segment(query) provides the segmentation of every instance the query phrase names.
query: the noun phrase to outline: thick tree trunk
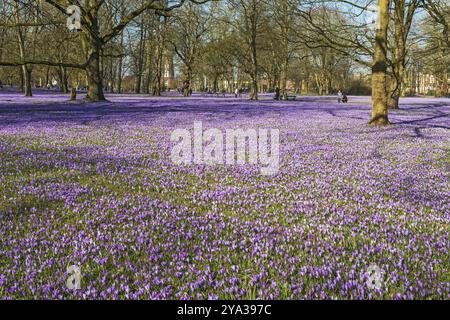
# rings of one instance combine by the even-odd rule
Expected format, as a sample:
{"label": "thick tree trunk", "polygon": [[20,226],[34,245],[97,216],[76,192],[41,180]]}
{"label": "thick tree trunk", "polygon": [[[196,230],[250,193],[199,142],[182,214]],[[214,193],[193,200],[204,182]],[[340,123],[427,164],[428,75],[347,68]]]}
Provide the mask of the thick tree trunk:
{"label": "thick tree trunk", "polygon": [[88,86],[88,93],[86,98],[91,101],[106,101],[104,94],[102,74],[100,66],[100,57],[101,53],[102,43],[98,40],[93,39],[86,36],[87,39],[84,40],[87,51],[88,59],[88,63],[86,67],[86,71]]}
{"label": "thick tree trunk", "polygon": [[252,73],[251,90],[250,99],[253,100],[258,100],[258,86],[257,75],[257,71],[252,70],[254,71]]}
{"label": "thick tree trunk", "polygon": [[32,69],[31,67],[27,65],[23,65],[22,68],[25,90],[25,96],[30,97],[32,96],[32,87],[31,83]]}
{"label": "thick tree trunk", "polygon": [[101,73],[99,62],[99,52],[92,52],[89,59],[89,63],[86,69],[87,78],[88,82],[88,93],[87,98],[92,101],[104,101],[105,99],[103,88],[102,78]]}
{"label": "thick tree trunk", "polygon": [[191,90],[193,90],[193,72],[190,64],[188,64],[187,68],[187,72],[186,77],[189,84],[189,86],[185,88],[185,89],[184,93],[186,97],[190,97],[191,95]]}
{"label": "thick tree trunk", "polygon": [[77,93],[76,88],[72,88],[71,91],[70,99],[71,101],[75,101],[76,99],[76,97]]}
{"label": "thick tree trunk", "polygon": [[23,93],[24,91],[24,75],[22,66],[20,66],[18,70],[19,72],[19,86],[18,88],[19,92]]}
{"label": "thick tree trunk", "polygon": [[389,22],[389,14],[390,0],[378,0],[379,14],[379,25],[377,29],[375,43],[375,50],[372,69],[372,114],[369,124],[382,126],[390,124],[388,117],[387,94],[386,86],[387,56],[387,38]]}
{"label": "thick tree trunk", "polygon": [[98,10],[94,10],[90,13],[89,24],[90,32],[82,32],[81,36],[83,48],[85,52],[87,60],[86,69],[85,67],[87,81],[88,91],[86,99],[94,102],[99,101],[105,101],[102,70],[101,65],[101,56],[104,43],[100,36],[100,31],[98,19]]}
{"label": "thick tree trunk", "polygon": [[136,76],[135,87],[135,93],[137,94],[141,93],[142,74],[140,70]]}
{"label": "thick tree trunk", "polygon": [[60,91],[63,93],[69,93],[68,85],[68,81],[67,72],[66,68],[61,66],[60,68],[59,66],[59,70],[58,74],[60,79]]}
{"label": "thick tree trunk", "polygon": [[316,84],[317,88],[317,92],[321,97],[324,93],[324,86],[323,82],[322,75],[320,75],[316,73],[315,76]]}
{"label": "thick tree trunk", "polygon": [[216,74],[213,81],[213,91],[217,93],[219,88],[218,87],[218,77]]}
{"label": "thick tree trunk", "polygon": [[390,78],[389,81],[388,108],[391,109],[399,109],[399,103],[401,87],[401,84],[399,80],[397,74],[397,76]]}

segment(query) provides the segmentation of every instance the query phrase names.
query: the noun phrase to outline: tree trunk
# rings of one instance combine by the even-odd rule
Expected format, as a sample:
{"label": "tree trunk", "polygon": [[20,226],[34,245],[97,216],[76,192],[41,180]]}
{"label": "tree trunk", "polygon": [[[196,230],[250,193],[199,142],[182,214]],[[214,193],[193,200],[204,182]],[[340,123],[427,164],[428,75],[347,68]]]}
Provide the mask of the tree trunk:
{"label": "tree trunk", "polygon": [[393,55],[394,59],[394,63],[392,68],[393,76],[391,77],[388,101],[388,109],[399,109],[399,101],[402,91],[402,86],[404,75],[406,48],[406,39],[409,32],[409,28],[410,22],[405,21],[405,16],[406,4],[405,0],[394,0],[395,7],[394,12],[394,29],[395,47]]}
{"label": "tree trunk", "polygon": [[100,40],[94,39],[88,35],[85,35],[84,44],[87,50],[88,62],[86,67],[86,71],[88,86],[88,93],[86,98],[91,101],[106,101],[104,94],[102,76],[100,65],[100,59],[102,44]]}
{"label": "tree trunk", "polygon": [[390,0],[378,0],[379,14],[379,25],[377,29],[375,43],[375,50],[372,69],[372,114],[369,124],[382,126],[389,125],[387,99],[386,85],[387,59],[387,40],[389,21],[390,19],[389,14]]}
{"label": "tree trunk", "polygon": [[19,88],[18,86],[19,92],[23,93],[24,91],[24,75],[23,68],[21,65],[18,70],[19,72]]}
{"label": "tree trunk", "polygon": [[[163,73],[164,61],[164,45],[166,38],[167,31],[168,25],[168,21],[165,16],[162,21],[158,21],[158,29],[156,49],[155,56],[155,79],[153,87],[153,96],[161,96],[162,88]],[[191,81],[191,77],[188,71],[188,80]]]}
{"label": "tree trunk", "polygon": [[251,60],[252,64],[251,75],[251,90],[250,99],[253,100],[258,100],[258,71],[257,48],[257,29],[256,18],[254,18],[252,22],[251,48]]}
{"label": "tree trunk", "polygon": [[218,75],[216,75],[214,76],[213,85],[213,92],[217,93],[218,91]]}
{"label": "tree trunk", "polygon": [[46,69],[46,76],[45,85],[46,89],[47,87],[50,82],[49,75],[50,77],[50,69],[49,65]]}
{"label": "tree trunk", "polygon": [[109,65],[109,69],[110,87],[110,92],[113,93],[114,93],[115,89],[115,85],[114,68],[114,61],[111,57]]}
{"label": "tree trunk", "polygon": [[399,82],[397,71],[393,71],[396,75],[390,78],[388,82],[389,82],[388,99],[388,108],[391,109],[399,109],[399,102],[401,86],[400,80]]}
{"label": "tree trunk", "polygon": [[162,87],[163,59],[163,51],[162,44],[158,43],[157,46],[156,50],[155,73],[155,79],[153,87],[153,96],[161,96]]}
{"label": "tree trunk", "polygon": [[152,43],[153,41],[148,40],[148,49],[146,52],[146,62],[145,64],[146,66],[144,74],[144,86],[143,90],[144,94],[150,94],[152,86],[153,71],[154,65],[154,61],[153,56],[154,46]]}
{"label": "tree trunk", "polygon": [[392,109],[399,109],[399,100],[403,93],[403,86],[405,77],[407,48],[406,47],[408,38],[413,21],[414,15],[419,5],[420,1],[416,0],[412,1],[400,0],[393,0],[394,4],[394,29],[395,47],[393,55],[394,59],[393,71],[395,82],[395,86],[390,95],[388,107]]}
{"label": "tree trunk", "polygon": [[448,79],[448,72],[444,72],[443,85],[443,95],[444,97],[448,97],[449,95],[448,90],[449,92]]}
{"label": "tree trunk", "polygon": [[255,70],[255,66],[253,66],[252,75],[251,88],[251,92],[250,99],[253,100],[258,100],[258,91],[257,70]]}
{"label": "tree trunk", "polygon": [[285,99],[287,99],[287,83],[289,63],[289,29],[290,25],[289,12],[290,8],[289,7],[289,0],[282,0],[281,3],[281,26],[280,24],[281,30],[282,51],[283,57],[283,61],[281,65],[281,76],[280,82],[281,96]]}
{"label": "tree trunk", "polygon": [[30,97],[32,96],[32,90],[31,81],[32,69],[31,67],[27,65],[23,65],[22,68],[24,82],[25,88],[25,96]]}
{"label": "tree trunk", "polygon": [[281,31],[282,51],[283,59],[281,67],[280,84],[281,94],[284,99],[287,99],[287,82],[289,62],[289,23],[290,25],[289,16],[289,5],[288,0],[281,0]]}
{"label": "tree trunk", "polygon": [[448,88],[449,90],[448,81],[448,71],[449,67],[447,62],[448,56],[448,50],[444,48],[443,47],[442,56],[443,63],[442,80],[442,84],[441,89],[443,98],[444,97],[448,97]]}
{"label": "tree trunk", "polygon": [[76,88],[73,87],[71,90],[70,100],[73,101],[77,100],[76,99],[76,97],[77,93]]}
{"label": "tree trunk", "polygon": [[59,75],[61,87],[60,85],[60,91],[63,93],[69,93],[68,84],[67,71],[65,67],[60,66],[59,69],[58,75]]}
{"label": "tree trunk", "polygon": [[[123,58],[121,55],[119,58],[119,61],[117,69],[117,91],[118,93],[122,93],[122,80]],[[120,47],[123,48],[124,42],[124,34],[125,33],[121,32],[121,36]]]}
{"label": "tree trunk", "polygon": [[288,57],[285,57],[285,58],[282,64],[281,71],[280,87],[281,91],[281,95],[285,100],[287,96],[287,73],[289,61],[288,62]]}
{"label": "tree trunk", "polygon": [[[14,4],[14,13],[16,22],[18,26],[17,28],[18,44],[20,57],[22,61],[26,59],[26,50],[25,39],[23,33],[22,27],[20,25],[20,16],[18,3],[17,0]],[[30,97],[32,96],[31,83],[31,66],[24,64],[21,68],[21,74],[22,72],[21,80],[21,84],[20,86],[21,92],[25,92],[25,95]]]}

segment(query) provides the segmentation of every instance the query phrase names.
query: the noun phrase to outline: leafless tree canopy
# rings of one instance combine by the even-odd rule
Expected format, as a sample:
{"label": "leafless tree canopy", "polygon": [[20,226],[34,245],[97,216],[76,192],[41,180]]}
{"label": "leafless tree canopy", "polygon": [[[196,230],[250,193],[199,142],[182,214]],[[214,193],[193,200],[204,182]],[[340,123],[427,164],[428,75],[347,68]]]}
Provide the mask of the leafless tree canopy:
{"label": "leafless tree canopy", "polygon": [[[62,91],[68,91],[70,87],[86,88],[89,100],[104,100],[104,91],[132,91],[157,95],[166,90],[181,88],[187,84],[190,89],[217,92],[231,92],[248,90],[252,99],[258,99],[258,92],[280,89],[282,97],[291,93],[328,95],[340,90],[353,94],[369,94],[382,88],[377,94],[385,98],[379,101],[384,109],[397,108],[399,97],[407,95],[428,94],[443,96],[448,94],[450,5],[446,0],[361,0],[354,1],[300,0],[225,0],[221,1],[115,0],[3,0],[0,5],[0,79],[4,84],[17,85],[27,95],[32,95],[32,87],[57,85]],[[78,30],[68,30],[67,19],[73,15],[67,11],[69,6],[78,6],[80,15]]]}

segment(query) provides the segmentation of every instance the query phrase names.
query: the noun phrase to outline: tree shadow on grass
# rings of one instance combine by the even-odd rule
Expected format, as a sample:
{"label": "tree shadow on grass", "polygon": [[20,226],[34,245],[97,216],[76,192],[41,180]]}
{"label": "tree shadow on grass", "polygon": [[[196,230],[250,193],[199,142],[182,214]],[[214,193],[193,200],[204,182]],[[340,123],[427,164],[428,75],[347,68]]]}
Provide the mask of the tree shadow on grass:
{"label": "tree shadow on grass", "polygon": [[[42,102],[31,101],[19,96],[11,95],[14,99],[14,104],[0,100],[0,126],[5,125],[19,126],[42,122],[60,123],[64,124],[69,123],[88,125],[93,122],[104,120],[110,122],[138,122],[143,120],[156,119],[161,116],[170,116],[174,113],[174,122],[181,117],[177,114],[209,115],[219,120],[228,120],[239,117],[246,117],[250,118],[275,113],[288,117],[307,119],[324,115],[330,115],[337,118],[353,120],[363,123],[370,120],[370,104],[337,104],[334,97],[299,97],[297,101],[285,101],[263,100],[255,102],[231,98],[181,98],[173,99],[169,97],[158,98],[129,95],[113,95],[109,97],[112,101],[96,103],[60,101],[64,96],[55,94],[49,95],[47,101],[42,93]],[[394,126],[416,125],[429,127],[449,129],[450,106],[442,101],[414,101],[408,105],[402,105],[400,110],[391,112],[391,120]]]}

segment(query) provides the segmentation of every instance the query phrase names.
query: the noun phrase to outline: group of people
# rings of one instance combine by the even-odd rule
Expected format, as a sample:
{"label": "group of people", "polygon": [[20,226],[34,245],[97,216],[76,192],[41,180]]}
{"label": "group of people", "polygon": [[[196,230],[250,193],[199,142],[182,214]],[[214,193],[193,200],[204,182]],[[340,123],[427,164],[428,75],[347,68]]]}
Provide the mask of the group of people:
{"label": "group of people", "polygon": [[[347,95],[340,90],[339,90],[337,94],[338,96],[338,103],[348,103],[348,99]],[[279,87],[276,87],[275,91],[274,100],[280,100],[281,98],[281,91]]]}
{"label": "group of people", "polygon": [[348,99],[347,95],[340,90],[339,89],[337,96],[338,94],[338,103],[348,103]]}
{"label": "group of people", "polygon": [[[218,98],[221,94],[224,97],[226,97],[227,90],[223,89],[219,91],[220,90],[211,90],[211,88],[207,86],[204,90],[204,94],[209,95],[216,95]],[[243,94],[247,92],[247,90],[243,88],[236,88],[234,91],[235,98],[241,98]]]}
{"label": "group of people", "polygon": [[223,89],[219,91],[220,90],[215,91],[217,90],[211,90],[211,88],[207,86],[204,90],[204,93],[207,95],[217,95],[215,96],[219,97],[220,93],[224,98],[226,94],[226,90]]}
{"label": "group of people", "polygon": [[183,95],[184,97],[188,97],[192,96],[193,91],[189,80],[185,80],[183,83],[183,87],[181,88],[177,88],[178,93]]}
{"label": "group of people", "polygon": [[247,91],[247,89],[241,88],[236,88],[235,91],[235,98],[239,98],[237,97],[241,98],[243,93],[246,93]]}

